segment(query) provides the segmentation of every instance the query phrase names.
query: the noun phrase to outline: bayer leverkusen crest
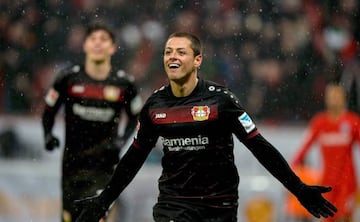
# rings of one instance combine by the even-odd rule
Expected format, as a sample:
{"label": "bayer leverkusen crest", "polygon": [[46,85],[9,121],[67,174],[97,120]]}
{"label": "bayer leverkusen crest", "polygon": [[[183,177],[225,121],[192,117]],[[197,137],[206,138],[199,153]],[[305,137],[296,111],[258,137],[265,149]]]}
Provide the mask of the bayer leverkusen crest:
{"label": "bayer leverkusen crest", "polygon": [[209,119],[210,111],[210,107],[206,106],[195,106],[191,109],[191,113],[192,115],[194,120],[197,121],[202,121],[207,120]]}
{"label": "bayer leverkusen crest", "polygon": [[114,86],[106,86],[104,89],[104,98],[109,101],[117,101],[119,99],[120,95],[120,89],[118,87]]}

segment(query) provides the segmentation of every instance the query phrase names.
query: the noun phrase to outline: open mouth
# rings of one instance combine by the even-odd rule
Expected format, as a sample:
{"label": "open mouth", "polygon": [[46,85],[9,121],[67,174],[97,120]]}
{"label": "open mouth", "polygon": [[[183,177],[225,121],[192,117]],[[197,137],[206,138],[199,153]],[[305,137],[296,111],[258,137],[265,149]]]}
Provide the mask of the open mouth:
{"label": "open mouth", "polygon": [[171,63],[167,66],[171,69],[176,69],[180,67],[180,64],[172,63]]}

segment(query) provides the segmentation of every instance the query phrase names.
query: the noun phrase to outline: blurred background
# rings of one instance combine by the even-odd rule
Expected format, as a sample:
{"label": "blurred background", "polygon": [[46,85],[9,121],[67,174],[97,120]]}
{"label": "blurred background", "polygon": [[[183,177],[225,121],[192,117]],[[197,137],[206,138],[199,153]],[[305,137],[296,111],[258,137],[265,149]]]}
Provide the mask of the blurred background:
{"label": "blurred background", "polygon": [[[105,20],[116,28],[118,50],[113,59],[114,64],[134,76],[144,101],[153,90],[166,83],[166,76],[163,70],[162,53],[165,40],[171,32],[184,30],[193,32],[202,39],[205,49],[205,59],[200,70],[200,76],[226,85],[237,95],[264,135],[284,154],[285,158],[290,159],[300,144],[307,123],[313,114],[323,109],[323,91],[327,81],[351,81],[349,108],[360,113],[357,93],[356,84],[360,87],[359,41],[360,37],[360,3],[356,0],[256,0],[252,1],[236,0],[152,0],[111,0],[107,1],[95,0],[0,0],[0,7],[0,221],[59,221],[60,174],[61,150],[51,153],[45,153],[40,120],[45,93],[59,70],[72,64],[81,63],[83,58],[82,43],[86,24],[95,19]],[[287,191],[264,170],[243,146],[236,141],[237,160],[241,180],[239,188],[240,194],[239,220],[246,221],[246,210],[250,201],[259,198],[270,203],[273,221],[285,221],[284,200]],[[156,181],[160,173],[159,161],[162,151],[155,149],[144,167],[122,196],[126,221],[151,221],[151,212],[157,193]],[[58,136],[63,136],[63,124],[60,116],[56,128]],[[312,154],[316,161],[316,152]]]}

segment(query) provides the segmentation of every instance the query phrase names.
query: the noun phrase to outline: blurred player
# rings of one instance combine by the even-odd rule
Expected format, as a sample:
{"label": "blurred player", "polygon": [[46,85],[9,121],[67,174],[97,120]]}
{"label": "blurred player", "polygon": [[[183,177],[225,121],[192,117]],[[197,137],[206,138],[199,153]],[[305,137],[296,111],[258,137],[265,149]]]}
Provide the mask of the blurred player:
{"label": "blurred player", "polygon": [[355,196],[357,188],[357,181],[353,158],[353,153],[354,143],[360,141],[360,120],[357,114],[347,110],[346,105],[346,95],[345,91],[341,85],[329,83],[326,88],[324,97],[325,101],[326,110],[315,115],[312,119],[308,127],[306,136],[298,152],[295,156],[292,164],[295,168],[304,163],[306,155],[314,143],[317,143],[320,150],[322,165],[321,179],[320,182],[323,185],[331,186],[334,190],[330,193],[325,194],[325,197],[337,207],[338,211],[334,218],[323,221],[337,221],[335,222],[352,221],[351,217],[354,210],[355,202]]}
{"label": "blurred player", "polygon": [[234,160],[234,149],[233,134],[248,148],[264,167],[268,170],[291,191],[308,210],[316,217],[328,217],[333,215],[336,209],[332,204],[322,197],[322,193],[331,191],[330,187],[310,186],[303,183],[292,171],[283,157],[259,132],[254,123],[244,109],[235,95],[227,88],[212,82],[199,78],[198,71],[203,59],[201,42],[197,37],[189,33],[180,32],[170,35],[165,45],[163,61],[169,84],[155,91],[146,102],[140,114],[140,123],[136,138],[120,161],[110,182],[99,196],[82,200],[77,203],[85,208],[76,222],[89,222],[96,221],[105,214],[109,206],[133,179],[160,137],[163,146],[162,173],[158,181],[159,193],[158,200],[153,209],[153,217],[155,222],[189,222],[200,221],[204,222],[217,221],[236,222],[238,209],[238,192],[239,176]]}
{"label": "blurred player", "polygon": [[[142,105],[136,88],[131,79],[123,71],[114,69],[111,64],[111,58],[116,50],[115,37],[113,32],[105,23],[95,22],[88,26],[83,45],[85,56],[85,65],[75,65],[63,71],[57,78],[45,98],[46,105],[43,114],[42,121],[45,139],[46,149],[50,151],[59,146],[59,140],[52,133],[56,115],[63,104],[65,109],[65,142],[62,166],[62,200],[63,208],[62,221],[66,222],[75,221],[80,212],[74,205],[74,200],[97,194],[103,189],[113,173],[115,167],[119,160],[120,150],[126,141],[133,133],[136,126],[138,113]],[[122,110],[127,114],[127,121],[123,136],[119,136],[118,132]]]}

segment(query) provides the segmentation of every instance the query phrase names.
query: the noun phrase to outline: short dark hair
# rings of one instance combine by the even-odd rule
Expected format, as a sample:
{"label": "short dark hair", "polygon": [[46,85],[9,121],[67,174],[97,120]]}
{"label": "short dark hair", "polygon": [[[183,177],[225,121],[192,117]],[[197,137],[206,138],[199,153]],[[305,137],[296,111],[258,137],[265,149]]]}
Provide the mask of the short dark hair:
{"label": "short dark hair", "polygon": [[85,38],[86,38],[94,32],[100,30],[102,30],[108,33],[113,42],[115,42],[115,34],[113,28],[108,24],[103,21],[93,21],[87,26],[85,34]]}
{"label": "short dark hair", "polygon": [[186,32],[175,32],[171,34],[170,34],[168,38],[169,39],[175,37],[183,37],[189,39],[191,42],[191,47],[194,53],[194,56],[201,55],[202,53],[202,44],[200,40],[196,35]]}

